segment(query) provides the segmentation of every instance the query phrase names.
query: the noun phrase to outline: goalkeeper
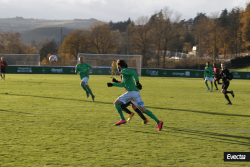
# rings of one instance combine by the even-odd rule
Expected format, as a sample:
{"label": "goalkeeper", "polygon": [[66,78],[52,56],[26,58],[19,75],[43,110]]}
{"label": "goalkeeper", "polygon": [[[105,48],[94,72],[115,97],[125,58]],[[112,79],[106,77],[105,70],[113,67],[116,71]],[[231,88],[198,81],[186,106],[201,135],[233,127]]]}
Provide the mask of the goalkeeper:
{"label": "goalkeeper", "polygon": [[[124,104],[121,105],[122,110],[127,113],[130,114],[128,119],[126,120],[129,121],[130,121],[134,115],[134,113],[127,109],[127,105],[128,107],[131,103],[131,107],[132,107],[134,111],[136,111],[139,116],[143,119],[143,124],[146,124],[148,121],[141,111],[130,101],[128,103]],[[112,81],[116,83],[121,83],[121,81],[119,81],[114,78],[113,79]],[[126,88],[125,87],[125,92],[127,92]],[[120,76],[122,80],[122,75],[120,75]],[[127,66],[126,67],[127,69]]]}
{"label": "goalkeeper", "polygon": [[109,78],[113,78],[113,74],[115,74],[115,79],[116,77],[116,64],[114,59],[112,63],[110,70],[111,68],[111,77]]}
{"label": "goalkeeper", "polygon": [[81,57],[79,57],[79,64],[77,64],[75,69],[75,73],[78,73],[79,72],[81,80],[81,83],[80,84],[82,87],[86,92],[87,98],[89,97],[89,93],[92,97],[92,101],[94,101],[95,96],[93,94],[88,84],[89,77],[89,73],[92,67],[87,63],[85,62],[83,62],[83,58]]}
{"label": "goalkeeper", "polygon": [[[119,122],[115,123],[115,125],[125,124],[126,122],[122,112],[122,108],[121,105],[124,104],[125,104],[130,101],[142,112],[146,114],[153,119],[154,119],[158,126],[158,130],[159,132],[162,128],[163,122],[158,120],[157,118],[152,112],[145,108],[143,100],[141,98],[140,93],[138,89],[142,90],[142,86],[139,82],[139,79],[137,74],[135,71],[127,69],[126,66],[126,62],[123,60],[119,60],[118,58],[117,62],[117,66],[118,72],[120,72],[122,75],[122,82],[120,83],[107,83],[108,87],[116,86],[119,87],[125,87],[127,91],[127,92],[120,96],[114,103],[115,107],[119,114],[121,119]],[[134,78],[136,82],[136,86],[134,80]]]}

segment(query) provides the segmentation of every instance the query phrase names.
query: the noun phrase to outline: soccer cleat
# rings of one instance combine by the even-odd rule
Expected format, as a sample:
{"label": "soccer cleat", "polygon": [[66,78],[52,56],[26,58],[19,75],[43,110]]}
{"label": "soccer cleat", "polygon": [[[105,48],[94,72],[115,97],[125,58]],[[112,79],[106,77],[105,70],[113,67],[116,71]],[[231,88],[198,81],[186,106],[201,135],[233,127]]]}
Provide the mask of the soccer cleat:
{"label": "soccer cleat", "polygon": [[212,89],[209,91],[212,92]]}
{"label": "soccer cleat", "polygon": [[94,101],[95,96],[93,94],[92,98],[92,101]]}
{"label": "soccer cleat", "polygon": [[148,120],[149,119],[147,119],[143,121],[142,124],[147,124]]}
{"label": "soccer cleat", "polygon": [[227,105],[232,105],[232,103],[227,103]]}
{"label": "soccer cleat", "polygon": [[205,90],[207,91],[211,90],[209,89]]}
{"label": "soccer cleat", "polygon": [[217,90],[218,90],[218,88],[214,89]]}
{"label": "soccer cleat", "polygon": [[87,99],[89,96],[89,92],[86,92]]}
{"label": "soccer cleat", "polygon": [[130,114],[128,119],[126,120],[129,121],[130,121],[134,115],[134,113],[132,111],[131,114]]}
{"label": "soccer cleat", "polygon": [[157,124],[158,128],[158,131],[161,131],[163,124],[162,120],[161,122],[160,120],[158,126]]}
{"label": "soccer cleat", "polygon": [[126,120],[121,120],[113,125],[117,126],[123,124],[127,123],[126,122]]}
{"label": "soccer cleat", "polygon": [[233,92],[234,91],[231,91],[232,93],[231,94],[234,99],[234,97],[235,96]]}

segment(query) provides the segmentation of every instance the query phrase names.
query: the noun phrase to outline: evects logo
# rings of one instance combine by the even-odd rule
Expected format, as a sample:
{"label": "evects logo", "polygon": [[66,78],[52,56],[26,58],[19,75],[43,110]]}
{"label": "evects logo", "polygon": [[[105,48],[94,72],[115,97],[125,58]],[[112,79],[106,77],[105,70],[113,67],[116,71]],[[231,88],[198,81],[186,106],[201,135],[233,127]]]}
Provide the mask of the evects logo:
{"label": "evects logo", "polygon": [[250,152],[224,152],[224,161],[250,161]]}
{"label": "evects logo", "polygon": [[246,155],[240,155],[242,154],[236,155],[227,154],[227,159],[236,159],[234,160],[239,159],[245,159],[246,157]]}

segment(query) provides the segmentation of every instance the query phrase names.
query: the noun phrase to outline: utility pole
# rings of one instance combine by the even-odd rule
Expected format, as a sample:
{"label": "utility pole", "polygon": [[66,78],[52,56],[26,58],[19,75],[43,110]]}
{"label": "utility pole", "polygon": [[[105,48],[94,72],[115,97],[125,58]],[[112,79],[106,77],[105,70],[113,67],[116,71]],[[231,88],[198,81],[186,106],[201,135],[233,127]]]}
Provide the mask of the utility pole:
{"label": "utility pole", "polygon": [[129,26],[128,29],[128,44],[127,48],[128,46],[127,50],[128,48],[127,55],[131,54],[130,53],[129,42],[130,41],[129,34]]}
{"label": "utility pole", "polygon": [[200,37],[201,31],[199,31],[199,57],[198,70],[200,70],[200,47],[201,49]]}
{"label": "utility pole", "polygon": [[62,26],[61,28],[61,46],[62,44]]}

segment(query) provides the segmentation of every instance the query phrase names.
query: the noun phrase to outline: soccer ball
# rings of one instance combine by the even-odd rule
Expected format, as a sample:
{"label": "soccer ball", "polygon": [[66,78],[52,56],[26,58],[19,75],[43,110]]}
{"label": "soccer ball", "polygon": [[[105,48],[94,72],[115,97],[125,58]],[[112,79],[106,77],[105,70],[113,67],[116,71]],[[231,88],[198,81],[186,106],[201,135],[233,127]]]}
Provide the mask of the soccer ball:
{"label": "soccer ball", "polygon": [[56,55],[52,55],[49,57],[49,61],[52,62],[57,62],[58,61],[58,57]]}

